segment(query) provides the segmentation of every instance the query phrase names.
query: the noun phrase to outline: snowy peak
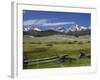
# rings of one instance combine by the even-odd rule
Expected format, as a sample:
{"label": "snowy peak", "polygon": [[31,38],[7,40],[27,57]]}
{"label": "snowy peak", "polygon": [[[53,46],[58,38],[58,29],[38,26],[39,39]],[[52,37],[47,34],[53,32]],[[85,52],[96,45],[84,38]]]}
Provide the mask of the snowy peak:
{"label": "snowy peak", "polygon": [[36,28],[33,28],[34,31],[41,31],[41,29],[34,27]]}
{"label": "snowy peak", "polygon": [[28,26],[29,27],[24,27],[23,30],[26,31],[32,30],[37,31],[42,31],[42,30],[36,27]]}
{"label": "snowy peak", "polygon": [[82,31],[90,29],[89,27],[80,26],[77,24],[76,24],[69,28],[69,31],[81,31],[84,30]]}
{"label": "snowy peak", "polygon": [[55,30],[61,32],[65,32],[66,29],[63,27],[59,27]]}
{"label": "snowy peak", "polygon": [[64,27],[60,27],[56,28],[56,31],[61,32],[62,32],[66,33],[72,31],[70,32],[81,31],[89,30],[91,28],[89,27],[80,26],[77,24],[75,24],[73,25],[68,28]]}
{"label": "snowy peak", "polygon": [[[78,24],[75,24],[69,27],[62,26],[54,28],[50,28],[50,27],[47,29],[45,30],[52,30],[60,32],[67,33],[71,31],[71,32],[75,32],[78,31],[76,32],[81,31],[90,30],[92,28],[90,27],[79,26]],[[23,30],[26,31],[30,31],[31,30],[40,32],[38,31],[44,31],[44,30],[34,26],[24,26]]]}
{"label": "snowy peak", "polygon": [[89,28],[83,27],[85,26],[80,26],[81,28],[81,30],[87,30]]}
{"label": "snowy peak", "polygon": [[81,29],[79,25],[77,24],[74,25],[69,28],[69,31],[80,31]]}

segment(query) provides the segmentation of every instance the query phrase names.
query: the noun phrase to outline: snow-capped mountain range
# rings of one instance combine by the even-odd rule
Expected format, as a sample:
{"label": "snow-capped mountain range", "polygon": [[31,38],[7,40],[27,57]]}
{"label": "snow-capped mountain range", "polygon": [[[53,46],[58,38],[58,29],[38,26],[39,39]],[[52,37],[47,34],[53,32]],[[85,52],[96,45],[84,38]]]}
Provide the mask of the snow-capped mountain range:
{"label": "snow-capped mountain range", "polygon": [[[50,29],[52,30],[60,32],[64,32],[65,33],[70,32],[81,31],[90,30],[92,28],[88,27],[80,26],[78,24],[74,24],[76,25],[73,25],[68,28],[62,27],[58,27],[55,29]],[[38,31],[45,31],[37,27],[28,26],[27,28],[27,26],[23,28],[23,31],[27,31],[31,30]],[[48,30],[50,30],[49,28]]]}
{"label": "snow-capped mountain range", "polygon": [[30,26],[27,27],[26,25],[23,29],[23,31],[27,31],[31,30],[38,31],[43,31],[39,28]]}
{"label": "snow-capped mountain range", "polygon": [[90,30],[92,28],[88,27],[80,26],[77,24],[75,25],[74,25],[66,29],[61,27],[57,27],[59,28],[57,30],[61,32],[65,32],[66,33],[70,31],[74,32],[77,31],[81,31]]}

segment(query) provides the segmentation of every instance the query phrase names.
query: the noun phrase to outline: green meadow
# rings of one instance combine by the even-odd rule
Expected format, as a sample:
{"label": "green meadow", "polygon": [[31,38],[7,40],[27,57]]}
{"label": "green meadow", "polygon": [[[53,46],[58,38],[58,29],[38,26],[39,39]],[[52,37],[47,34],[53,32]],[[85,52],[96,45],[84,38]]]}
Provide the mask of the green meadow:
{"label": "green meadow", "polygon": [[[86,54],[90,54],[91,53],[90,50],[91,52],[90,48],[91,48],[90,42],[91,44],[90,39],[90,35],[81,36],[77,37],[65,35],[55,35],[49,36],[39,37],[35,37],[27,35],[24,35],[23,38],[23,57],[27,58],[27,60],[33,60],[45,58],[55,56],[66,54],[72,57],[73,57],[77,58],[80,54],[80,52],[82,52]],[[55,61],[47,63],[40,64],[36,64],[24,66],[23,64],[23,68],[26,69],[31,69],[46,68],[53,68],[68,67],[73,67],[86,66],[90,66],[91,64],[90,58],[81,58],[83,59],[79,59],[70,61],[66,60],[65,62],[61,63],[59,61]]]}

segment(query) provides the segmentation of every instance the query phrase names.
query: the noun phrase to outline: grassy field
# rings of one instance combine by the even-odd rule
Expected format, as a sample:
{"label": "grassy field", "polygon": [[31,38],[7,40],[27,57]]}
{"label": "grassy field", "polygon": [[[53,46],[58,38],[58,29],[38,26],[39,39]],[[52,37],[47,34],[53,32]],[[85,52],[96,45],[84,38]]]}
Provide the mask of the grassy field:
{"label": "grassy field", "polygon": [[[70,56],[75,57],[79,57],[77,56],[81,53],[79,52],[84,52],[86,54],[90,54],[90,36],[88,35],[77,37],[72,36],[60,35],[55,35],[43,37],[36,37],[25,35],[23,37],[24,42],[23,40],[23,57],[24,57],[30,60],[32,59],[36,60],[34,59],[41,59],[43,58],[55,56],[64,54],[68,54]],[[67,61],[67,60],[63,63],[58,62],[60,61],[54,61],[49,63],[39,64],[35,64],[30,66],[26,65],[28,66],[23,66],[24,69],[29,69],[44,68],[48,68],[63,67],[69,67],[84,66],[89,66],[91,65],[90,58],[85,58],[81,59],[73,61]]]}

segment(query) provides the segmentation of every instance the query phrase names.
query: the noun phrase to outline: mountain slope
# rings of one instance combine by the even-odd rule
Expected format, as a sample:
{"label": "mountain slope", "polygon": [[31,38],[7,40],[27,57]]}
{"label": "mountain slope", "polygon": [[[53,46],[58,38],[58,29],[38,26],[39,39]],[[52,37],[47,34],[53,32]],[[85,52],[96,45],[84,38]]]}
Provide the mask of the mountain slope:
{"label": "mountain slope", "polygon": [[63,27],[59,27],[56,29],[51,29],[53,30],[50,29],[46,30],[42,30],[36,27],[25,27],[23,33],[25,35],[29,35],[39,37],[53,35],[59,35],[57,34],[65,35],[76,36],[76,37],[84,35],[90,35],[91,28],[89,27],[80,26],[77,24],[75,25],[74,25],[68,28]]}
{"label": "mountain slope", "polygon": [[31,30],[29,31],[25,31],[24,32],[23,31],[24,35],[30,35],[38,37],[46,36],[59,34],[64,34],[64,33],[52,30],[41,31],[37,31]]}

